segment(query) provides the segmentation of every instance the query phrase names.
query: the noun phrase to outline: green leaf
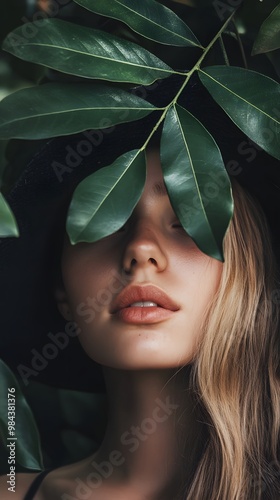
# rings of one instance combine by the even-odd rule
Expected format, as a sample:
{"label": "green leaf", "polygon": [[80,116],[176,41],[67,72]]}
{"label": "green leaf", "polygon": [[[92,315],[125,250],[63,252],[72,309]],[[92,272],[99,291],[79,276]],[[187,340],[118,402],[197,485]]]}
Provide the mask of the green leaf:
{"label": "green leaf", "polygon": [[252,55],[268,52],[280,48],[280,4],[275,7],[271,13],[263,23],[260,28],[258,35],[255,41],[253,46]]}
{"label": "green leaf", "polygon": [[280,113],[278,104],[280,100],[280,84],[268,77],[256,72],[237,67],[213,66],[199,71],[199,75],[202,82],[216,101],[229,116],[232,120],[246,135],[267,152],[276,158],[280,160]]}
{"label": "green leaf", "polygon": [[17,237],[19,236],[19,232],[16,220],[9,206],[5,200],[1,192],[0,194],[0,237],[9,237],[13,236]]}
{"label": "green leaf", "polygon": [[139,119],[147,115],[156,108],[151,104],[140,98],[123,90],[106,86],[78,83],[50,83],[18,91],[10,95],[0,102],[0,138],[16,138],[39,139],[71,134],[94,128],[106,128],[121,123]]}
{"label": "green leaf", "polygon": [[146,174],[145,167],[145,154],[140,150],[133,150],[124,154],[115,160],[111,165],[101,169],[87,177],[79,184],[74,193],[68,212],[66,227],[71,243],[74,244],[80,242],[93,242],[98,240],[115,232],[123,226],[130,216],[141,195],[144,188]]}
{"label": "green leaf", "polygon": [[183,227],[203,252],[223,262],[223,239],[232,216],[233,210],[233,204],[230,181],[227,174],[219,148],[211,135],[198,120],[182,107],[175,105],[168,112],[164,124],[161,142],[161,159],[164,179],[172,205]]}
{"label": "green leaf", "polygon": [[[41,470],[43,466],[41,453],[39,433],[31,410],[21,390],[17,380],[12,372],[4,362],[0,359],[0,373],[1,377],[0,392],[0,431],[3,444],[5,447],[10,443],[15,441],[16,461],[21,465],[29,469]],[[8,426],[8,401],[11,405],[10,412],[15,412],[15,417],[14,432],[12,420],[9,420],[10,430]],[[11,413],[10,418],[14,417]]]}
{"label": "green leaf", "polygon": [[[43,19],[38,26],[34,23],[29,23],[16,29],[15,31],[8,35],[3,44],[3,49],[24,60],[46,66],[65,73],[92,79],[101,79],[109,81],[134,83],[148,85],[159,79],[168,77],[173,73],[172,69],[159,59],[148,51],[133,43],[104,32],[57,19]],[[23,34],[28,30],[34,30],[34,35],[26,39]]]}
{"label": "green leaf", "polygon": [[201,47],[198,40],[189,28],[173,11],[153,0],[73,0],[78,4],[95,13],[116,19],[126,24],[133,30],[139,34],[147,38],[160,43],[177,46],[197,46]]}

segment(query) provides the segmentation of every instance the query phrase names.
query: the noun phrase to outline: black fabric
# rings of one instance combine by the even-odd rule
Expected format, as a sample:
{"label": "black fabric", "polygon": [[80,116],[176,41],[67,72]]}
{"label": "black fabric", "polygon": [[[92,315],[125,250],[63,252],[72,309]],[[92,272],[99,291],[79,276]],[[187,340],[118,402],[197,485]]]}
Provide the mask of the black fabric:
{"label": "black fabric", "polygon": [[53,469],[47,469],[43,471],[37,476],[36,477],[30,486],[23,500],[33,500],[35,495],[37,492],[41,484],[44,479]]}

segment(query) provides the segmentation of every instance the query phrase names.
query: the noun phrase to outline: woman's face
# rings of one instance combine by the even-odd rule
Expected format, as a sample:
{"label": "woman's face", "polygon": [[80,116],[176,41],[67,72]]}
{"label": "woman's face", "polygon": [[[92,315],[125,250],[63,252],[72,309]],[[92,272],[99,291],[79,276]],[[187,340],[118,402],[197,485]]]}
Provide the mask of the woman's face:
{"label": "woman's face", "polygon": [[196,245],[179,224],[164,188],[158,150],[149,150],[147,156],[147,178],[144,191],[127,224],[119,231],[94,243],[82,243],[72,246],[66,238],[62,258],[62,275],[65,289],[59,292],[58,306],[65,319],[75,321],[81,329],[79,339],[86,353],[93,359],[102,365],[124,369],[175,368],[188,363],[193,359],[200,336],[200,326],[207,307],[216,292],[220,279],[223,264],[201,252]]}

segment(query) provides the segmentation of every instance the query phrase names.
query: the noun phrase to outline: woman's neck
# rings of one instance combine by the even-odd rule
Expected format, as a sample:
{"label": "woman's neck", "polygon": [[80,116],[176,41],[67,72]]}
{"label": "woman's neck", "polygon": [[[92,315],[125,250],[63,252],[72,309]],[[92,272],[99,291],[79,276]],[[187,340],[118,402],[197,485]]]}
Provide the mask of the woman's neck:
{"label": "woman's neck", "polygon": [[100,448],[94,456],[93,465],[108,462],[113,466],[106,467],[111,476],[105,479],[110,482],[120,481],[125,484],[140,488],[145,498],[170,498],[171,490],[173,495],[175,486],[187,483],[199,458],[201,451],[202,424],[198,422],[195,406],[189,390],[189,369],[182,369],[176,374],[170,370],[128,371],[109,369],[103,369],[108,393],[109,415],[108,424],[105,436]]}

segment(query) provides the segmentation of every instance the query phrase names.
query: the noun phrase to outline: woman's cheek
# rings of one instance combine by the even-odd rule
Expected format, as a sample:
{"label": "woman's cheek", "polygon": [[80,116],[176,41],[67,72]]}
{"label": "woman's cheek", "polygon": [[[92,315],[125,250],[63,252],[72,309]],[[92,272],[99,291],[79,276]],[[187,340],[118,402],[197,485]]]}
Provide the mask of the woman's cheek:
{"label": "woman's cheek", "polygon": [[83,329],[83,326],[88,325],[94,321],[96,314],[93,308],[89,306],[87,302],[80,302],[76,307],[75,314],[74,318],[79,327]]}
{"label": "woman's cheek", "polygon": [[92,274],[88,272],[82,277],[72,280],[68,285],[68,290],[67,292],[69,304],[72,314],[73,319],[80,327],[88,325],[108,311],[115,297],[125,285],[120,281],[123,281],[121,275],[115,271],[111,271],[109,272],[103,272],[101,275],[97,272]]}

